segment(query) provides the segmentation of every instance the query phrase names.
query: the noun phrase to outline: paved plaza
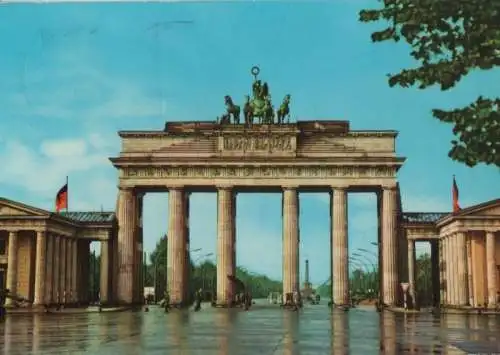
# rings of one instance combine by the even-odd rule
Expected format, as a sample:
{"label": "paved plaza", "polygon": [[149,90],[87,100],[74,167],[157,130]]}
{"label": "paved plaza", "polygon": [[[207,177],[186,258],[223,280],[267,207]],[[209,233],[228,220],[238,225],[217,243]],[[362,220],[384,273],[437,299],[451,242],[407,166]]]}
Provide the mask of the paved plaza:
{"label": "paved plaza", "polygon": [[429,354],[500,353],[500,317],[495,316],[459,315],[434,316],[430,314],[397,314],[390,312],[379,314],[371,308],[359,308],[346,312],[335,312],[332,317],[326,305],[307,306],[300,312],[283,311],[279,307],[260,303],[250,311],[215,309],[208,307],[199,312],[185,311],[173,311],[167,314],[157,307],[151,307],[150,312],[131,312],[64,314],[10,315],[0,326],[0,330],[5,334],[1,344],[5,354],[30,354],[130,354],[242,354],[291,354],[311,355],[326,354]]}

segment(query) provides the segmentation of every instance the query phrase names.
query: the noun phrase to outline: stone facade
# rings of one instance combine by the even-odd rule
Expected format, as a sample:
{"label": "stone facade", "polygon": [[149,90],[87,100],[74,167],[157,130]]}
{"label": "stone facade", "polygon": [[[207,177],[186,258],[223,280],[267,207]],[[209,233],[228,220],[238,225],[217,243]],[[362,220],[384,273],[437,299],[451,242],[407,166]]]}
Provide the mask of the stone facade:
{"label": "stone facade", "polygon": [[[0,243],[6,247],[0,250],[0,274],[1,287],[6,288],[19,297],[28,300],[28,304],[36,306],[56,304],[74,305],[88,302],[88,275],[84,270],[88,270],[89,258],[88,246],[91,240],[99,240],[105,243],[115,238],[116,225],[114,213],[104,212],[78,212],[54,213],[0,197]],[[102,285],[110,280],[109,273],[101,271]],[[101,298],[110,299],[111,295],[109,291],[106,296],[106,289],[101,289]],[[87,245],[87,252],[79,253],[78,248]],[[15,301],[8,298],[5,304],[10,305]]]}
{"label": "stone facade", "polygon": [[[431,241],[431,264],[439,266],[433,270],[434,305],[439,305],[459,307],[486,307],[495,308],[500,305],[500,199],[490,201],[469,207],[455,213],[404,213],[402,220],[408,247],[408,255],[413,257],[410,264],[414,265],[415,260],[414,247],[415,241]],[[418,293],[418,285],[415,285],[415,275],[412,267],[408,275],[411,295]]]}
{"label": "stone facade", "polygon": [[415,282],[415,240],[431,241],[434,303],[458,306],[496,306],[500,287],[500,199],[465,209],[458,213],[403,213],[401,205],[401,196],[395,175],[405,159],[395,154],[396,131],[351,131],[346,121],[314,121],[270,126],[256,124],[251,128],[234,125],[222,126],[208,122],[168,123],[165,131],[118,132],[123,140],[120,156],[110,159],[119,172],[119,189],[116,212],[56,214],[6,199],[0,199],[0,241],[4,247],[0,257],[0,268],[4,287],[36,304],[88,303],[89,250],[90,240],[102,241],[100,296],[102,302],[129,304],[141,302],[142,276],[141,270],[143,246],[142,201],[145,193],[162,191],[169,192],[167,284],[171,305],[182,307],[189,302],[189,197],[191,192],[217,192],[217,304],[226,307],[233,305],[235,293],[234,277],[236,265],[236,195],[241,192],[262,191],[278,191],[282,193],[283,239],[283,293],[300,293],[299,277],[300,231],[298,223],[299,206],[298,196],[301,191],[322,191],[330,193],[332,276],[333,305],[343,306],[349,303],[347,201],[349,192],[374,192],[377,196],[378,234],[381,301],[387,305],[397,305],[402,300],[400,282],[409,282],[411,298],[416,299],[418,287]]}
{"label": "stone facade", "polygon": [[236,263],[235,222],[235,197],[238,193],[252,191],[280,191],[283,195],[283,279],[284,293],[300,293],[299,274],[299,257],[298,194],[302,191],[324,191],[332,194],[331,227],[332,239],[334,304],[343,306],[349,303],[348,267],[347,197],[349,192],[374,192],[382,197],[379,207],[380,243],[382,250],[383,289],[382,296],[385,303],[393,306],[398,300],[399,271],[406,257],[399,258],[398,208],[400,204],[396,176],[405,159],[396,155],[395,144],[397,131],[351,131],[347,121],[300,121],[293,124],[271,125],[221,125],[210,122],[168,122],[164,131],[135,131],[119,132],[122,142],[121,155],[110,159],[119,172],[118,224],[117,257],[120,262],[117,288],[118,302],[130,303],[139,284],[133,276],[136,271],[129,263],[136,247],[132,241],[136,224],[134,216],[142,214],[142,208],[137,206],[133,197],[154,191],[169,192],[169,229],[167,286],[172,305],[185,305],[188,298],[187,276],[189,231],[183,224],[188,217],[187,204],[183,198],[191,192],[218,192],[217,260],[217,305],[229,306],[234,302],[235,284],[231,279],[235,272]]}

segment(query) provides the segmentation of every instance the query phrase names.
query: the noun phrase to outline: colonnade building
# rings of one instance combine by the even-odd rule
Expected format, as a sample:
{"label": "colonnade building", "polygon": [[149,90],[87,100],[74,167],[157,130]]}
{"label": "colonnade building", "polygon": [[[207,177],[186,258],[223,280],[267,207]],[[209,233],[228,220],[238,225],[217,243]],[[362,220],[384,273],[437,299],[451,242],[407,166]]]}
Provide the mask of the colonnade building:
{"label": "colonnade building", "polygon": [[[0,287],[7,288],[14,294],[27,300],[33,305],[68,305],[87,304],[89,301],[90,241],[99,241],[101,245],[100,270],[100,296],[104,304],[111,301],[112,272],[111,268],[112,252],[116,250],[116,221],[114,212],[80,212],[54,213],[19,202],[0,197]],[[6,304],[11,305],[14,300],[7,298]]]}
{"label": "colonnade building", "polygon": [[415,297],[418,290],[416,283],[415,241],[428,241],[431,245],[432,282],[435,305],[486,307],[496,307],[500,305],[500,199],[496,199],[472,206],[453,213],[425,213],[419,212],[403,214],[401,223],[407,241],[408,259],[408,282],[410,286],[410,293]]}
{"label": "colonnade building", "polygon": [[436,304],[458,305],[495,305],[498,283],[500,212],[500,200],[495,200],[465,209],[458,213],[403,213],[397,173],[406,159],[396,155],[396,131],[352,131],[347,121],[299,121],[295,123],[275,125],[223,125],[212,122],[171,122],[161,131],[121,131],[121,154],[110,159],[119,176],[116,212],[105,213],[79,212],[56,214],[6,199],[0,199],[0,255],[0,276],[4,275],[6,287],[37,304],[52,303],[81,303],[87,301],[89,242],[97,239],[102,245],[100,295],[103,303],[133,304],[142,302],[143,284],[141,267],[143,253],[142,208],[144,194],[151,192],[168,192],[168,246],[167,287],[172,305],[185,306],[189,297],[189,195],[196,192],[217,192],[217,296],[218,306],[232,306],[235,294],[234,284],[228,278],[236,274],[236,198],[237,193],[276,192],[282,193],[283,239],[283,293],[300,292],[299,257],[298,194],[304,192],[325,192],[330,194],[331,244],[326,245],[332,256],[332,302],[340,307],[349,304],[347,193],[369,192],[377,195],[379,261],[381,301],[390,307],[401,303],[402,297],[401,283],[409,282],[412,295],[419,291],[415,281],[415,240],[431,241]]}

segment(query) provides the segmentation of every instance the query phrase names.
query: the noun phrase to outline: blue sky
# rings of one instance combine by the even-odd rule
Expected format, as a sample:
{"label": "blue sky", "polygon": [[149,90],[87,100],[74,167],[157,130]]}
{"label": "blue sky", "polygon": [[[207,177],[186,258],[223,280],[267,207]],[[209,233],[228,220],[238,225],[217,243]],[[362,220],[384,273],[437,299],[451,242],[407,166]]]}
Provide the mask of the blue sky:
{"label": "blue sky", "polygon": [[[500,78],[498,71],[472,74],[452,91],[388,88],[386,74],[413,65],[406,44],[371,44],[369,32],[378,26],[357,23],[357,12],[364,6],[376,6],[378,1],[345,1],[304,3],[297,2],[90,4],[14,4],[3,6],[0,12],[0,105],[2,114],[0,122],[0,195],[52,210],[55,193],[70,175],[70,210],[115,209],[117,173],[107,159],[119,153],[117,130],[162,129],[166,120],[212,120],[224,110],[223,97],[229,93],[238,103],[251,89],[250,67],[257,64],[261,67],[261,78],[268,81],[275,101],[289,92],[292,96],[292,119],[350,119],[352,129],[394,129],[400,131],[396,148],[407,160],[399,175],[405,210],[445,211],[451,208],[451,176],[455,173],[460,188],[461,204],[465,206],[500,197],[499,168],[480,166],[470,169],[447,158],[452,128],[431,118],[430,110],[436,107],[445,108],[468,104],[479,95],[493,96]],[[281,279],[281,203],[279,194],[245,195],[237,197],[237,264]],[[311,259],[311,275],[313,283],[321,283],[329,277],[329,209],[327,195],[302,194],[300,198],[301,260]],[[216,250],[216,194],[194,194],[191,203],[191,247],[202,249],[194,259]],[[362,194],[349,196],[349,242],[352,253],[360,247],[377,251],[369,242],[376,240],[376,216],[374,195]],[[152,250],[159,236],[167,230],[168,194],[151,194],[146,197],[144,216],[146,250]]]}

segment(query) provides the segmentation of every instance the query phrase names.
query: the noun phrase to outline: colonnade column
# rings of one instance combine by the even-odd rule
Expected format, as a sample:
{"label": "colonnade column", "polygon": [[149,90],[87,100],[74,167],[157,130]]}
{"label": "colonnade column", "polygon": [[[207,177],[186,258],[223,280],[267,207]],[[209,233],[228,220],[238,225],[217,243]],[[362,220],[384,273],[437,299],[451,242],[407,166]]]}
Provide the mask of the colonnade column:
{"label": "colonnade column", "polygon": [[468,287],[467,264],[466,236],[464,232],[459,232],[455,235],[457,246],[456,250],[457,256],[457,267],[458,271],[456,276],[458,281],[457,290],[458,294],[457,305],[462,306],[467,305],[468,301]]}
{"label": "colonnade column", "polygon": [[72,280],[72,287],[71,285],[72,293],[72,303],[76,304],[80,301],[79,300],[78,294],[79,296],[78,287],[78,247],[77,249],[78,244],[77,239],[72,239],[71,242],[71,246],[72,264],[71,268]]}
{"label": "colonnade column", "polygon": [[473,286],[472,264],[472,258],[471,241],[470,237],[467,233],[466,236],[466,243],[467,265],[467,282],[469,301],[469,305],[472,306],[476,306],[475,304]]}
{"label": "colonnade column", "polygon": [[299,254],[299,202],[297,189],[293,187],[286,187],[283,189],[282,204],[283,228],[283,293],[284,301],[286,301],[286,294],[297,292],[300,292],[300,285]]}
{"label": "colonnade column", "polygon": [[445,236],[446,248],[446,265],[447,287],[447,304],[449,305],[453,304],[453,294],[454,290],[452,281],[453,267],[453,262],[451,254],[452,244],[451,246],[451,241],[449,236]]}
{"label": "colonnade column", "polygon": [[185,202],[184,189],[179,187],[173,187],[169,189],[169,205],[168,210],[169,212],[167,240],[167,288],[170,299],[170,304],[176,307],[180,307],[185,306],[187,301],[186,297],[188,288],[188,281],[185,276],[186,270],[189,266],[186,231],[185,226]]}
{"label": "colonnade column", "polygon": [[128,304],[132,304],[134,300],[134,271],[135,251],[136,215],[136,199],[134,190],[130,188],[119,187],[118,211],[117,215],[118,219],[118,278],[117,297],[119,303]]}
{"label": "colonnade column", "polygon": [[60,236],[54,234],[54,240],[53,263],[53,273],[54,279],[53,277],[52,293],[52,297],[53,303],[58,304],[60,303],[60,292],[59,288],[60,282],[60,248],[61,240]]}
{"label": "colonnade column", "polygon": [[235,276],[236,270],[236,232],[235,224],[236,204],[236,195],[232,188],[227,186],[218,187],[217,196],[218,231],[217,238],[217,305],[225,307],[231,307],[234,300],[234,283],[227,276]]}
{"label": "colonnade column", "polygon": [[446,298],[446,289],[444,284],[446,279],[445,275],[445,271],[444,250],[444,243],[443,239],[439,239],[438,244],[439,242],[439,277],[440,299],[440,303],[442,306],[445,302]]}
{"label": "colonnade column", "polygon": [[496,257],[495,255],[496,251],[495,234],[491,231],[486,231],[486,263],[487,279],[488,301],[488,307],[496,307],[497,303],[497,295],[498,289],[497,280]]}
{"label": "colonnade column", "polygon": [[54,247],[54,239],[53,235],[47,232],[45,237],[46,241],[46,263],[45,286],[45,304],[49,305],[53,303],[52,301],[53,287],[53,269]]}
{"label": "colonnade column", "polygon": [[34,299],[34,306],[43,305],[45,302],[45,288],[46,284],[45,280],[46,262],[46,237],[45,233],[41,231],[36,231],[36,247],[35,270],[35,276]]}
{"label": "colonnade column", "polygon": [[[12,294],[17,294],[17,279],[18,247],[18,231],[9,231],[8,252],[8,261],[6,283],[6,288],[9,289]],[[10,298],[6,298],[6,305],[10,305],[14,301]]]}
{"label": "colonnade column", "polygon": [[106,240],[102,240],[101,243],[100,267],[100,300],[103,305],[109,303],[109,242]]}
{"label": "colonnade column", "polygon": [[66,267],[67,263],[67,239],[66,237],[62,237],[60,243],[60,248],[61,250],[59,255],[60,261],[60,267],[59,271],[60,277],[60,282],[59,286],[61,303],[65,305],[67,297],[66,288],[66,275],[67,271]]}
{"label": "colonnade column", "polygon": [[348,232],[347,209],[347,192],[345,188],[340,188],[334,187],[332,194],[332,210],[333,216],[331,217],[332,249],[332,292],[333,304],[337,306],[349,305],[349,284],[348,261]]}
{"label": "colonnade column", "polygon": [[458,258],[458,250],[457,252],[458,244],[457,235],[455,234],[450,235],[452,246],[451,250],[452,256],[452,262],[453,270],[452,274],[453,286],[453,305],[458,305],[459,303],[459,286],[460,288],[458,273],[459,273]]}
{"label": "colonnade column", "polygon": [[67,238],[66,241],[66,261],[65,270],[66,268],[65,277],[65,290],[66,294],[65,303],[67,304],[71,304],[73,295],[71,294],[73,293],[72,288],[72,280],[73,276],[72,271],[72,260],[73,256],[72,251],[72,238]]}
{"label": "colonnade column", "polygon": [[407,243],[408,243],[408,272],[409,290],[412,300],[413,307],[417,307],[415,276],[415,263],[416,259],[415,246],[415,241],[411,239],[409,239]]}
{"label": "colonnade column", "polygon": [[444,275],[443,279],[444,285],[444,303],[449,306],[450,300],[450,283],[449,272],[450,264],[448,256],[448,248],[449,246],[447,238],[444,236],[442,237],[443,249],[443,261]]}
{"label": "colonnade column", "polygon": [[383,188],[383,201],[382,238],[382,261],[383,283],[383,303],[386,305],[395,305],[397,300],[397,284],[398,280],[397,265],[397,232],[396,234],[397,218],[396,191],[393,187]]}

